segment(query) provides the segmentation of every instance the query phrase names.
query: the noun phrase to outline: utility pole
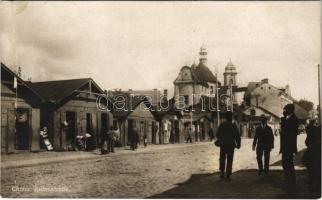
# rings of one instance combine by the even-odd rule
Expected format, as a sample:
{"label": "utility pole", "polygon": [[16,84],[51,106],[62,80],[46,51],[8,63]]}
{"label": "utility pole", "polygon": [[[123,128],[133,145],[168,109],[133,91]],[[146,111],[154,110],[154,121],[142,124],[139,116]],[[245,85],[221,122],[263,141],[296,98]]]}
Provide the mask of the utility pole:
{"label": "utility pole", "polygon": [[[319,112],[321,116],[321,97],[320,88],[321,90],[320,85],[321,87],[320,76],[321,76],[320,73],[320,64],[318,64],[318,88],[319,102],[319,110],[320,108]],[[321,120],[320,118],[319,120]]]}
{"label": "utility pole", "polygon": [[217,109],[216,107],[217,113],[217,130],[220,124],[220,115],[219,100],[219,95],[218,80],[218,74],[217,65],[215,66],[216,82],[216,103]]}

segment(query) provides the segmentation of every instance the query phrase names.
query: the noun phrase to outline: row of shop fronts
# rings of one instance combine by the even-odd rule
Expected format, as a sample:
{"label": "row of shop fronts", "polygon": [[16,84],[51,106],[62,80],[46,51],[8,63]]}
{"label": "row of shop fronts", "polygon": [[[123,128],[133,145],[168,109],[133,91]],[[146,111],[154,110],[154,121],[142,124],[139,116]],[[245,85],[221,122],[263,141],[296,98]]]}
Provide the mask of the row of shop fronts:
{"label": "row of shop fronts", "polygon": [[[129,101],[125,101],[126,109],[116,110],[114,106],[112,97],[117,94],[108,94],[109,98],[102,102],[109,110],[97,109],[97,97],[106,93],[91,78],[55,81],[37,82],[27,82],[21,79],[5,65],[1,63],[1,153],[12,153],[21,150],[37,151],[46,150],[46,146],[40,132],[46,126],[48,138],[54,150],[69,150],[77,137],[84,136],[88,133],[92,136],[94,148],[99,147],[104,134],[113,126],[117,126],[120,132],[119,142],[121,146],[129,145],[134,129],[138,132],[140,143],[146,138],[149,144],[158,144],[181,143],[186,142],[189,128],[192,128],[192,142],[210,141],[214,137],[217,127],[216,111],[201,111],[200,106],[196,105],[193,113],[174,110],[174,99],[170,99],[168,103],[169,107],[160,111],[157,109],[151,110],[151,103],[143,96],[136,96]],[[234,114],[242,136],[251,138],[254,134],[251,130],[257,125],[256,120],[244,119],[246,116],[255,118],[262,113],[270,115],[263,109],[256,108],[257,115],[251,114],[249,110],[240,111],[236,108]],[[279,118],[272,115],[269,122],[278,131]],[[130,94],[120,92],[127,100]],[[224,112],[220,112],[220,118],[223,118]]]}
{"label": "row of shop fronts", "polygon": [[[1,152],[6,153],[13,153],[22,150],[36,151],[47,150],[40,132],[43,128],[47,127],[48,138],[55,151],[68,150],[71,144],[77,136],[83,136],[87,133],[90,133],[93,139],[95,147],[99,147],[102,139],[102,134],[109,130],[111,126],[117,126],[120,131],[120,141],[122,146],[129,145],[130,139],[134,129],[138,132],[141,144],[146,135],[149,144],[163,144],[184,142],[186,138],[187,125],[190,123],[184,123],[182,113],[174,111],[171,109],[160,112],[154,112],[146,108],[150,106],[146,99],[138,98],[134,103],[131,111],[117,111],[101,110],[97,108],[97,96],[106,93],[91,79],[77,79],[57,81],[35,82],[27,82],[21,79],[5,65],[1,63]],[[206,134],[208,125],[200,127],[201,135],[196,134],[194,138],[195,141],[207,140]],[[109,101],[104,102],[108,107]],[[195,131],[199,130],[196,125]]]}

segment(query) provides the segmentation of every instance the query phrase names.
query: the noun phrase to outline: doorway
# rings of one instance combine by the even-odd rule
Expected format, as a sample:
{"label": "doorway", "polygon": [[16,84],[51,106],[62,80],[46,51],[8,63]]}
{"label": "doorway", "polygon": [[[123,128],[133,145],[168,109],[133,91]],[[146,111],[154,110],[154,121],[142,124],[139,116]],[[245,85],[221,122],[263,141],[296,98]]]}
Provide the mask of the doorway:
{"label": "doorway", "polygon": [[86,133],[91,133],[89,134],[93,135],[93,128],[92,121],[92,117],[91,113],[86,113]]}
{"label": "doorway", "polygon": [[[108,130],[108,117],[107,113],[101,113],[101,130],[100,137],[102,141],[105,140],[105,136]],[[97,136],[97,144],[99,144],[99,140]]]}
{"label": "doorway", "polygon": [[152,121],[152,144],[156,144],[156,126],[155,121]]}
{"label": "doorway", "polygon": [[74,144],[74,140],[75,140],[77,134],[76,133],[76,113],[74,112],[66,112],[66,119],[68,126],[67,124],[66,133],[66,144],[69,145]]}
{"label": "doorway", "polygon": [[180,133],[179,126],[179,122],[180,121],[176,120],[174,122],[175,138],[175,142],[178,143],[180,142]]}
{"label": "doorway", "polygon": [[29,113],[29,109],[25,108],[18,108],[16,112],[16,124],[15,122],[16,133],[15,148],[18,150],[28,150],[30,147],[30,136]]}
{"label": "doorway", "polygon": [[130,145],[130,141],[132,140],[132,134],[134,126],[134,120],[130,120],[129,118],[128,123],[128,140],[126,145]]}

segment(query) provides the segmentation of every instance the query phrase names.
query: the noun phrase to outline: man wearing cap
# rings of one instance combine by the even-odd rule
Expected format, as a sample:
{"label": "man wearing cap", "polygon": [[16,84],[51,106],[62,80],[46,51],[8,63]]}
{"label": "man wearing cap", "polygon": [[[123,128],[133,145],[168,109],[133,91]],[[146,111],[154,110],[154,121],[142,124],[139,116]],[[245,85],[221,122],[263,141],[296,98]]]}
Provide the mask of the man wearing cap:
{"label": "man wearing cap", "polygon": [[256,147],[256,152],[259,171],[259,175],[261,175],[263,171],[263,164],[262,159],[264,154],[264,171],[265,175],[267,175],[269,171],[269,166],[270,152],[274,147],[274,139],[273,132],[271,127],[267,125],[267,119],[264,114],[261,117],[261,124],[256,128],[255,135],[253,142],[253,149],[254,151]]}

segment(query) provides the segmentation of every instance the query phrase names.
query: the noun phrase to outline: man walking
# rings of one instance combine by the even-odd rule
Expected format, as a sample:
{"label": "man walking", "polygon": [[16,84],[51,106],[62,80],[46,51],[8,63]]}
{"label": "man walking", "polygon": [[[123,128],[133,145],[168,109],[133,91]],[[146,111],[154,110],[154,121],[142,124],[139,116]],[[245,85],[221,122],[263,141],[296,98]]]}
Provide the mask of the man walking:
{"label": "man walking", "polygon": [[287,194],[292,195],[295,193],[296,185],[295,168],[294,170],[293,155],[295,153],[297,153],[297,138],[299,123],[298,119],[294,112],[295,109],[294,104],[288,104],[284,107],[284,111],[283,114],[285,116],[281,118],[280,151],[282,155],[282,164],[286,182],[287,186]]}
{"label": "man walking", "polygon": [[271,127],[267,125],[267,120],[266,118],[263,114],[261,117],[261,125],[260,125],[256,128],[255,135],[253,142],[253,149],[254,151],[256,147],[256,152],[258,165],[259,171],[259,175],[261,175],[263,171],[263,164],[262,159],[264,154],[264,171],[265,175],[267,175],[269,171],[269,166],[270,152],[274,147],[274,139],[273,132]]}
{"label": "man walking", "polygon": [[[227,112],[226,115],[226,121],[220,124],[216,136],[219,141],[220,149],[220,169],[221,173],[220,178],[223,179],[226,174],[226,179],[229,180],[232,173],[232,168],[234,152],[234,148],[238,148],[239,149],[241,144],[241,140],[239,132],[237,127],[235,123],[232,122],[232,112]],[[227,164],[226,162],[227,159]]]}

